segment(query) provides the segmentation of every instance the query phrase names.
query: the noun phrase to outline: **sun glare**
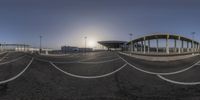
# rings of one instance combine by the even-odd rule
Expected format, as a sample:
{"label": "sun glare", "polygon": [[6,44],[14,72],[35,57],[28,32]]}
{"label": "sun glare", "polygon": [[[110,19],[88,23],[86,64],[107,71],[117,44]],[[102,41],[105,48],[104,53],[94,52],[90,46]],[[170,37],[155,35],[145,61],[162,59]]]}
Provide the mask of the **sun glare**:
{"label": "sun glare", "polygon": [[88,42],[88,47],[93,48],[95,47],[97,42],[94,40],[88,40],[87,44]]}

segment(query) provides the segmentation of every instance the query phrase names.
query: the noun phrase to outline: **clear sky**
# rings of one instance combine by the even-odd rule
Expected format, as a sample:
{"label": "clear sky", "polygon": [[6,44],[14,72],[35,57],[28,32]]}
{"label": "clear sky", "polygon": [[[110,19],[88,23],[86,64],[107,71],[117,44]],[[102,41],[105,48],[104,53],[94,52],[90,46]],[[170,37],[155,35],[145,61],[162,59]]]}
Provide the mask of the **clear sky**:
{"label": "clear sky", "polygon": [[50,48],[58,48],[62,45],[84,46],[84,36],[88,36],[88,45],[94,46],[92,42],[103,40],[123,40],[127,41],[130,39],[128,34],[133,33],[135,37],[145,34],[156,32],[166,32],[179,33],[186,36],[191,37],[190,33],[195,32],[197,33],[195,37],[196,40],[200,40],[200,0],[0,0],[0,42],[15,43],[27,43],[35,47],[39,47],[39,36],[42,35],[43,37],[43,46]]}

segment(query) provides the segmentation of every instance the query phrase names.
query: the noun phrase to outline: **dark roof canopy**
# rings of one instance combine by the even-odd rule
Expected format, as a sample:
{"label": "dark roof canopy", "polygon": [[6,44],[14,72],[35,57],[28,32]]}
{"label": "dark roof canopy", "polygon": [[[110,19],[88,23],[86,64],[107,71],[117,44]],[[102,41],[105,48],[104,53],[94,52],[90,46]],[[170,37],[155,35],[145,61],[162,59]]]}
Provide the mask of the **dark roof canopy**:
{"label": "dark roof canopy", "polygon": [[127,43],[126,41],[99,41],[98,43],[108,48],[121,48],[122,46],[123,45]]}

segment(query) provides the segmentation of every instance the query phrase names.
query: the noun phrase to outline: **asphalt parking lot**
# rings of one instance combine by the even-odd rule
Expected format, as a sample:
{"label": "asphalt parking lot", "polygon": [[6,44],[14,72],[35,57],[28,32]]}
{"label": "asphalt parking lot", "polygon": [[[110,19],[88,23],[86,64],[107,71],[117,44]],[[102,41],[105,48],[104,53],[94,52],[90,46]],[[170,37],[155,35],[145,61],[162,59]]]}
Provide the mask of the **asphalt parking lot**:
{"label": "asphalt parking lot", "polygon": [[175,61],[167,62],[154,62],[142,60],[130,57],[114,52],[93,52],[85,54],[70,54],[61,56],[51,55],[43,55],[31,54],[16,52],[6,52],[1,54],[0,55],[0,100],[103,100],[151,100],[175,100],[179,99],[188,100],[198,100],[200,97],[200,81],[199,74],[200,70],[199,66],[200,57],[196,56],[191,58]]}

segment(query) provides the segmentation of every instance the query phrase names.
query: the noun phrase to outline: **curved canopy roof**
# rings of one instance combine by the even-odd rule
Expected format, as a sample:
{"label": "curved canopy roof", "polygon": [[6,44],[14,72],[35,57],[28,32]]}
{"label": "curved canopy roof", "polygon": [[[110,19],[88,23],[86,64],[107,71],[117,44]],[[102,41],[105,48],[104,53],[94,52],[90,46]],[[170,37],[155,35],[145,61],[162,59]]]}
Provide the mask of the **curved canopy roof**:
{"label": "curved canopy roof", "polygon": [[[179,39],[185,41],[191,42],[194,41],[194,43],[199,43],[199,42],[186,37],[174,34],[170,34],[166,33],[167,34],[158,33],[156,34],[151,34],[140,37],[136,39],[132,40],[133,43],[143,41],[145,38],[145,40],[160,39],[166,39],[166,38],[170,39],[174,39],[179,40]],[[127,43],[129,44],[132,42],[130,41]]]}

